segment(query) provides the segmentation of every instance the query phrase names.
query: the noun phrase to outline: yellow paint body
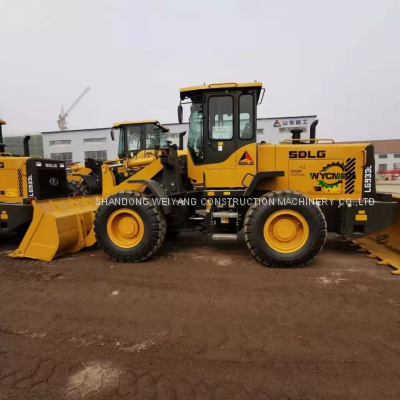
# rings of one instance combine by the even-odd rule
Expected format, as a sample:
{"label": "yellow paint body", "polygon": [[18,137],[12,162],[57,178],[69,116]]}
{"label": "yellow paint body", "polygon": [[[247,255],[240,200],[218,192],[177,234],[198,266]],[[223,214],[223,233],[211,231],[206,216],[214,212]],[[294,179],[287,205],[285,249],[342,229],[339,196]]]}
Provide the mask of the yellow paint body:
{"label": "yellow paint body", "polygon": [[[102,188],[103,198],[106,198],[112,195],[121,191],[128,190],[133,190],[142,191],[145,189],[145,185],[141,183],[140,184],[130,183],[129,184],[129,180],[133,179],[142,180],[152,179],[156,174],[162,170],[162,165],[159,158],[158,158],[147,165],[136,173],[134,177],[128,178],[123,182],[117,185],[115,176],[112,171],[112,169],[109,165],[105,164],[102,165],[102,182],[103,186]],[[127,164],[132,163],[136,160],[134,159],[130,159]],[[141,160],[147,162],[144,158]]]}
{"label": "yellow paint body", "polygon": [[[304,145],[298,144],[257,144],[253,143],[242,147],[235,152],[224,162],[208,165],[195,165],[190,155],[187,155],[188,165],[188,175],[195,187],[219,189],[226,189],[230,188],[243,189],[249,186],[255,174],[259,172],[266,172],[283,171],[284,176],[280,177],[260,179],[256,188],[261,191],[284,189],[296,190],[305,194],[311,198],[341,199],[345,194],[347,199],[355,200],[362,197],[363,173],[365,150],[368,143],[344,144],[324,143],[321,139],[321,143]],[[338,175],[343,176],[345,172],[340,165],[345,165],[348,159],[355,159],[355,172],[356,176],[354,190],[351,194],[345,193],[345,180],[333,188],[329,186],[339,180]],[[254,163],[239,163],[240,157],[247,150]],[[291,158],[291,153],[301,151],[306,152],[308,158]],[[319,184],[325,167],[331,165],[326,172],[329,179],[323,180],[326,186]],[[325,156],[317,159],[317,154]]]}
{"label": "yellow paint body", "polygon": [[[287,189],[299,191],[311,198],[321,198],[338,199],[343,198],[355,200],[362,198],[363,172],[363,168],[365,164],[364,157],[364,151],[368,143],[346,144],[321,143],[317,144],[300,145],[284,144],[274,146],[261,144],[259,147],[259,171],[285,171],[285,176],[276,178],[274,185],[274,189]],[[314,189],[320,186],[315,174],[321,174],[324,168],[330,164],[340,163],[341,164],[346,164],[347,159],[351,159],[355,158],[355,172],[356,176],[354,189],[353,193],[345,193],[345,181],[334,188],[326,188],[322,187],[320,192]],[[325,154],[325,158],[318,158],[294,159],[289,156],[291,151],[298,151],[303,150],[313,156],[319,154]],[[338,166],[333,166],[328,170],[332,175],[343,174],[343,169]],[[326,184],[334,183],[340,179],[335,178],[323,180]],[[275,161],[275,167],[271,170],[270,159],[272,157]]]}
{"label": "yellow paint body", "polygon": [[4,157],[0,156],[0,203],[22,203],[24,197],[27,197],[26,163],[27,157]]}

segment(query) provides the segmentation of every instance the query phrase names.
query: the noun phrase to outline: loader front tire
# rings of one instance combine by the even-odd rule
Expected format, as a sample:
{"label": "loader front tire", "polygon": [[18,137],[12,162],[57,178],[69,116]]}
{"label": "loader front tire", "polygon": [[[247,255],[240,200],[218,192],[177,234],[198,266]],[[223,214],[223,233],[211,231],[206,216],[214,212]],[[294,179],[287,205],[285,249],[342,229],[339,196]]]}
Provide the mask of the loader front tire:
{"label": "loader front tire", "polygon": [[311,203],[309,198],[296,191],[285,190],[283,191],[274,191],[264,194],[249,209],[244,220],[244,236],[246,244],[256,259],[265,266],[283,268],[299,268],[304,266],[315,258],[322,249],[326,241],[327,229],[325,218],[319,206]]}
{"label": "loader front tire", "polygon": [[95,235],[100,248],[114,260],[120,262],[131,262],[135,263],[144,261],[154,256],[161,246],[165,238],[166,230],[166,224],[165,217],[162,211],[152,203],[151,198],[142,193],[134,191],[123,191],[107,198],[107,202],[101,205],[95,214],[94,229]]}

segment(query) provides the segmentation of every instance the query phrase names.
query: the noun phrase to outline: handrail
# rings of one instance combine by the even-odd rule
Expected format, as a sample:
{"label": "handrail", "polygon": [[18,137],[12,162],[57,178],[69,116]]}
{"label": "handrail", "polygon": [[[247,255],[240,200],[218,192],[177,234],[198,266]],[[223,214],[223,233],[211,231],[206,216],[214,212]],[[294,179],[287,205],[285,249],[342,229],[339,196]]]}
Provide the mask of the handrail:
{"label": "handrail", "polygon": [[312,139],[313,144],[316,143],[318,143],[324,141],[328,141],[333,144],[336,142],[332,139],[324,139],[326,138],[314,139],[305,138],[303,139],[286,139],[282,142],[280,143],[292,143],[293,141],[298,142],[307,141],[311,141]]}
{"label": "handrail", "polygon": [[243,187],[247,188],[249,187],[244,185],[246,184],[244,182],[249,175],[253,177],[254,179],[254,174],[248,173],[243,177],[243,178],[241,183]]}

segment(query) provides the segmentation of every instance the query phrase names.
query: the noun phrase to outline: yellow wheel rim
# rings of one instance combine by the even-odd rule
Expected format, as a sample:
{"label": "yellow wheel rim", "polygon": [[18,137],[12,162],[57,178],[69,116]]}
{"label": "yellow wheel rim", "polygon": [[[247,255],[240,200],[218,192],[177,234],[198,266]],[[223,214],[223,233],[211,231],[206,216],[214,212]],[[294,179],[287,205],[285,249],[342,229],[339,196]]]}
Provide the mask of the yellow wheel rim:
{"label": "yellow wheel rim", "polygon": [[113,212],[108,219],[107,224],[107,233],[112,242],[116,245],[123,248],[131,248],[137,246],[141,241],[144,235],[144,225],[142,219],[135,211],[123,208]]}
{"label": "yellow wheel rim", "polygon": [[292,253],[302,248],[305,244],[309,236],[309,227],[307,222],[301,214],[292,210],[284,209],[286,210],[281,210],[274,213],[268,218],[264,225],[264,238],[270,247],[274,250],[281,253]]}

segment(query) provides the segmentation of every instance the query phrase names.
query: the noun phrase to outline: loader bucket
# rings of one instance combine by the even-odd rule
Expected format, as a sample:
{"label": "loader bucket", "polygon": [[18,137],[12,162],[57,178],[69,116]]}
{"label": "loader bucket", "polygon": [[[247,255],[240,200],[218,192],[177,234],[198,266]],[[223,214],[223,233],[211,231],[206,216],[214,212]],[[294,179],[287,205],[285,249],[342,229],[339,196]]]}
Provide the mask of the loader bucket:
{"label": "loader bucket", "polygon": [[367,257],[377,259],[379,265],[387,265],[397,269],[391,273],[400,275],[400,195],[393,195],[393,199],[398,202],[398,211],[395,223],[389,227],[384,229],[365,238],[352,240],[352,241],[361,247],[360,251],[367,253]]}
{"label": "loader bucket", "polygon": [[91,231],[93,226],[94,214],[98,207],[96,200],[99,196],[88,196],[86,197],[75,197],[52,200],[34,201],[32,202],[34,210],[33,215],[33,219],[18,249],[9,255],[11,257],[30,258],[48,261],[63,254],[76,252],[85,247],[89,247],[95,243],[94,235]]}

